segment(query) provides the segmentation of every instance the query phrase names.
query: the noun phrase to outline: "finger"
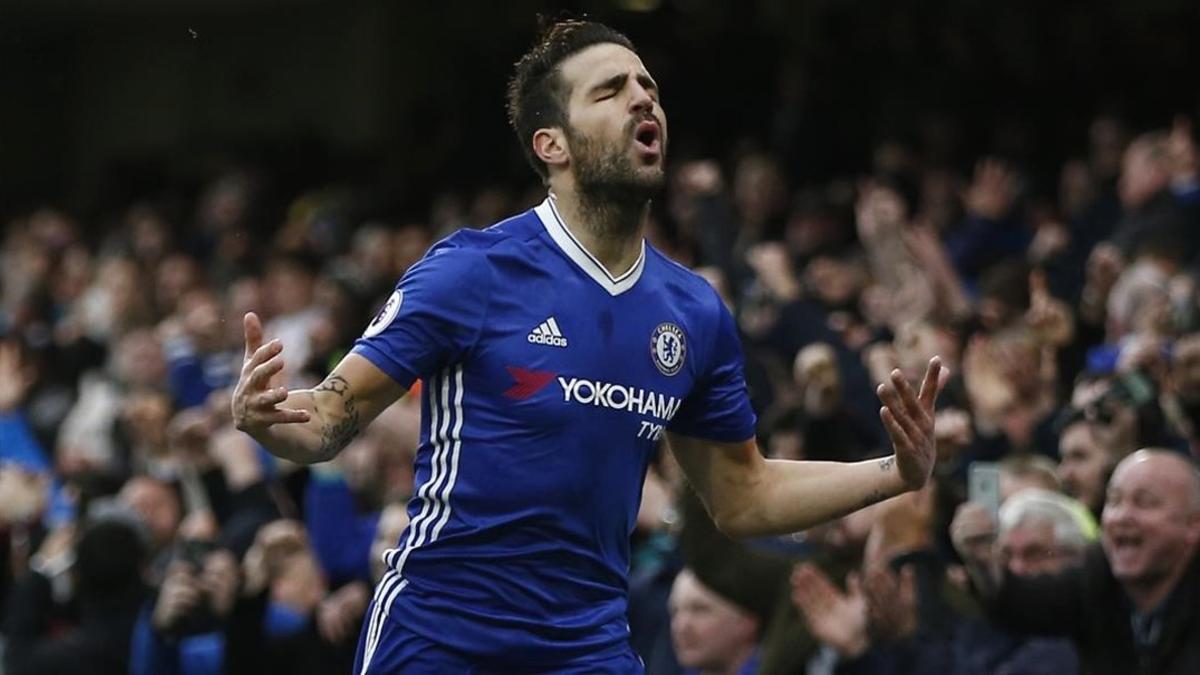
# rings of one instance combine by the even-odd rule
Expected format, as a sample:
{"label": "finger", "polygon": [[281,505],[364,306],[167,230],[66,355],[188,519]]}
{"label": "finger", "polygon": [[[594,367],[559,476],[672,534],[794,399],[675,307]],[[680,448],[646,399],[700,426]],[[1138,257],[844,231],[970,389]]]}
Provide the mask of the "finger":
{"label": "finger", "polygon": [[[934,356],[929,363],[918,397],[925,410],[932,411],[938,394],[948,378],[950,372],[943,368],[940,356]],[[944,371],[946,377],[941,376]]]}
{"label": "finger", "polygon": [[814,615],[821,614],[825,606],[820,595],[808,583],[801,583],[793,588],[792,598],[794,603],[806,614]]}
{"label": "finger", "polygon": [[249,388],[254,389],[264,389],[269,386],[270,380],[274,375],[282,371],[285,365],[284,359],[282,355],[277,353],[274,357],[254,367],[247,381]]}
{"label": "finger", "polygon": [[904,432],[909,441],[914,443],[914,447],[925,435],[918,423],[914,420],[907,407],[900,399],[894,388],[881,384],[880,397],[883,401],[891,417]]}
{"label": "finger", "polygon": [[267,391],[252,397],[250,403],[251,407],[257,409],[270,409],[283,402],[287,399],[289,393],[287,389],[283,387],[279,387]]}
{"label": "finger", "polygon": [[814,590],[825,596],[833,597],[840,593],[830,578],[818,567],[812,566],[810,572],[810,583]]}
{"label": "finger", "polygon": [[861,598],[863,595],[862,581],[861,576],[857,571],[852,571],[848,573],[846,581],[847,592],[848,596],[856,598]]}
{"label": "finger", "polygon": [[242,372],[243,377],[258,366],[274,357],[282,352],[282,342],[278,339],[274,339],[261,346],[252,353],[248,359],[244,362]]}
{"label": "finger", "polygon": [[888,433],[894,447],[899,451],[912,452],[914,447],[907,434],[897,421],[889,409],[885,406],[880,409],[880,416]]}
{"label": "finger", "polygon": [[804,562],[805,563],[800,563],[794,566],[792,574],[792,579],[805,578],[811,574],[814,567],[812,563]]}
{"label": "finger", "polygon": [[908,414],[914,421],[923,422],[928,415],[926,410],[922,406],[916,394],[907,380],[899,369],[894,369],[891,374],[891,379]]}
{"label": "finger", "polygon": [[793,587],[793,591],[797,593],[802,593],[806,596],[811,595],[813,567],[810,563],[804,563],[794,567],[791,577],[791,583]]}
{"label": "finger", "polygon": [[309,421],[310,417],[309,413],[305,410],[283,409],[279,409],[261,413],[256,415],[256,421],[266,424],[283,424],[304,423]]}
{"label": "finger", "polygon": [[261,321],[255,312],[247,312],[243,319],[246,348],[244,353],[247,360],[262,346],[263,338],[263,333]]}

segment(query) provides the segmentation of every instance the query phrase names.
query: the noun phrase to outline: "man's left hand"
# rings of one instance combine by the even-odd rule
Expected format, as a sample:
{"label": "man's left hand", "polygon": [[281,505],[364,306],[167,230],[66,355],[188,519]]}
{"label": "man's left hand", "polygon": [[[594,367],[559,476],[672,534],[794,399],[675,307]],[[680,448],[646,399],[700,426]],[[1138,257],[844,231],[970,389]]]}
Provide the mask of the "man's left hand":
{"label": "man's left hand", "polygon": [[936,447],[934,431],[935,407],[936,398],[946,378],[939,356],[931,358],[921,385],[919,393],[915,393],[899,369],[891,371],[890,382],[879,384],[877,393],[884,405],[880,410],[881,418],[894,446],[897,470],[906,487],[911,490],[918,490],[924,486],[931,474],[936,458]]}

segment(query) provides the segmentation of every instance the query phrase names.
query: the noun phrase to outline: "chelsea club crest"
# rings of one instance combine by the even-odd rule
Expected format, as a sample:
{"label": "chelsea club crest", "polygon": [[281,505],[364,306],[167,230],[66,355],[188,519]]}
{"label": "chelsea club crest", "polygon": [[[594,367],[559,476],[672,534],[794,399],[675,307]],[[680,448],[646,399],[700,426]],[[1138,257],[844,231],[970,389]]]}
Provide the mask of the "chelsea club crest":
{"label": "chelsea club crest", "polygon": [[686,353],[686,346],[683,332],[675,323],[665,322],[658,325],[651,335],[651,354],[653,362],[660,372],[668,376],[673,376],[681,370]]}

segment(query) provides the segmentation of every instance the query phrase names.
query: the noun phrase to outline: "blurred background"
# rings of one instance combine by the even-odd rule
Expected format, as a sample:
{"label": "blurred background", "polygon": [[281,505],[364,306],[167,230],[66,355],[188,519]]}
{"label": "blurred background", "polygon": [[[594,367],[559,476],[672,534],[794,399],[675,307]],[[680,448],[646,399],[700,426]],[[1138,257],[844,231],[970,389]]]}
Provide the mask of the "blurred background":
{"label": "blurred background", "polygon": [[1085,147],[1089,122],[1099,114],[1113,115],[1133,126],[1169,123],[1171,115],[1197,106],[1190,76],[1200,64],[1196,7],[1185,0],[1103,3],[882,2],[635,0],[581,2],[425,3],[302,0],[190,1],[7,0],[0,8],[0,84],[8,102],[0,112],[4,151],[0,160],[0,203],[6,210],[50,199],[89,211],[121,206],[122,200],[175,193],[230,161],[288,167],[277,179],[285,192],[331,181],[355,181],[381,192],[379,209],[421,209],[440,190],[494,184],[523,186],[527,173],[505,124],[501,99],[509,68],[533,36],[536,14],[569,10],[620,23],[667,88],[677,158],[720,156],[751,146],[771,150],[794,180],[822,179],[863,168],[881,140],[904,141],[946,163],[965,166],[979,153],[998,153],[1029,167],[1041,192],[1052,192],[1061,157]]}
{"label": "blurred background", "polygon": [[419,419],[417,396],[401,399],[334,462],[305,468],[277,461],[231,427],[227,401],[242,358],[241,314],[255,308],[287,347],[291,386],[315,384],[345,353],[403,273],[433,242],[462,227],[485,227],[545,197],[504,118],[504,89],[513,63],[534,40],[538,15],[586,14],[628,34],[660,86],[671,129],[667,190],[653,205],[647,238],[665,253],[709,278],[738,318],[763,450],[773,457],[854,460],[889,453],[873,388],[897,367],[914,380],[936,352],[954,373],[939,404],[935,486],[791,537],[735,544],[714,531],[665,452],[649,470],[634,543],[630,609],[631,636],[650,673],[964,673],[1197,672],[1200,616],[1133,611],[1120,594],[1086,599],[1095,616],[1065,618],[1051,638],[1001,612],[967,580],[972,559],[989,560],[1015,578],[1054,571],[1104,577],[1116,533],[1144,560],[1111,588],[1153,576],[1172,598],[1197,587],[1199,528],[1157,526],[1199,519],[1185,486],[1163,490],[1166,512],[1106,507],[1115,467],[1138,448],[1159,448],[1185,464],[1200,455],[1200,160],[1193,125],[1200,115],[1200,5],[1182,0],[1040,3],[633,0],[398,3],[379,0],[0,0],[0,607],[0,673],[348,672],[382,551],[402,535]]}

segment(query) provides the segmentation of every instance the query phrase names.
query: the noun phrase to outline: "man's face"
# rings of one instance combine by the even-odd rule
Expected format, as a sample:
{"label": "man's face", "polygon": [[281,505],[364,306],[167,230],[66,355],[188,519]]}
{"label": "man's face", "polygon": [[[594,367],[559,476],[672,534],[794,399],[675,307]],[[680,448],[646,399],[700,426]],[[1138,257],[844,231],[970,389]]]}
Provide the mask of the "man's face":
{"label": "man's face", "polygon": [[1169,177],[1165,171],[1160,160],[1156,160],[1153,146],[1148,141],[1140,140],[1132,143],[1124,155],[1121,173],[1118,183],[1118,193],[1123,206],[1127,209],[1136,208],[1147,202],[1156,194],[1167,187]]}
{"label": "man's face", "polygon": [[1057,573],[1066,566],[1078,560],[1078,554],[1057,544],[1054,534],[1053,525],[1048,522],[1028,521],[1016,525],[1000,535],[999,544],[1001,557],[1007,569],[1014,575],[1025,576]]}
{"label": "man's face", "polygon": [[684,570],[676,577],[669,600],[672,638],[679,664],[688,669],[726,671],[737,665],[736,660],[746,653],[755,643],[756,620],[749,615],[701,584],[692,572]]}
{"label": "man's face", "polygon": [[1098,510],[1103,501],[1106,481],[1111,465],[1108,452],[1096,439],[1089,424],[1085,422],[1077,422],[1067,427],[1060,438],[1059,447],[1061,460],[1058,469],[1059,476],[1065,493],[1077,499],[1094,511]]}
{"label": "man's face", "polygon": [[815,343],[800,350],[795,359],[793,373],[795,382],[802,392],[804,411],[810,416],[816,418],[826,418],[834,413],[841,402],[841,383],[836,360],[836,355],[831,347],[824,343]]}
{"label": "man's face", "polygon": [[119,493],[119,500],[137,512],[152,532],[155,546],[160,548],[171,542],[181,521],[180,505],[177,497],[170,487],[156,480],[146,477],[136,477],[129,480]]}
{"label": "man's face", "polygon": [[1162,579],[1188,560],[1200,539],[1200,510],[1197,503],[1194,469],[1181,458],[1140,452],[1122,462],[1114,473],[1108,491],[1101,522],[1102,544],[1115,577],[1125,584],[1152,584]]}
{"label": "man's face", "polygon": [[564,130],[576,181],[580,190],[586,193],[648,199],[661,189],[665,181],[664,164],[667,142],[667,130],[665,114],[660,105],[658,88],[635,52],[615,44],[606,43],[591,46],[568,58],[561,64],[560,75],[567,91],[567,126]]}

